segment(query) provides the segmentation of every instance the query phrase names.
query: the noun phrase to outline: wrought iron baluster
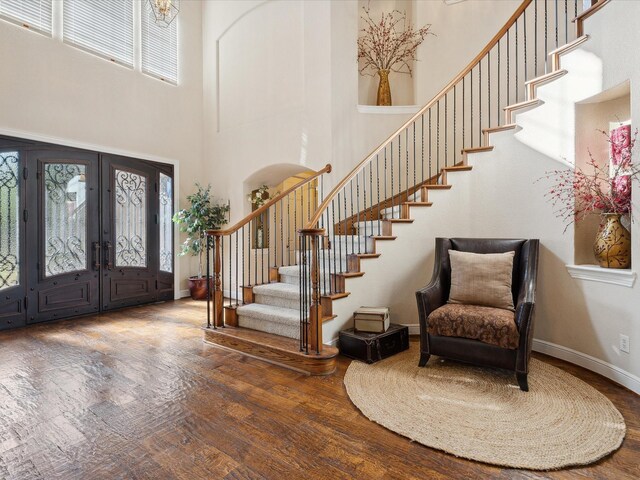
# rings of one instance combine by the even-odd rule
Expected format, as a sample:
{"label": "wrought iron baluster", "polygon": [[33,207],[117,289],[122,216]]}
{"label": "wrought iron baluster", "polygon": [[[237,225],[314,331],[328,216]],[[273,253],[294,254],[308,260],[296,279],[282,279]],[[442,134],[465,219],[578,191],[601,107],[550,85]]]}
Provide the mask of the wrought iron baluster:
{"label": "wrought iron baluster", "polygon": [[548,0],[544,0],[544,36],[545,68],[545,73],[549,72],[548,71],[548,38]]}
{"label": "wrought iron baluster", "polygon": [[428,149],[428,153],[429,181],[433,177],[432,168],[432,112],[432,107],[430,107],[428,111],[429,112],[428,119],[429,140]]}
{"label": "wrought iron baluster", "polygon": [[425,178],[424,171],[424,138],[425,133],[424,128],[424,114],[425,113],[421,114],[421,183],[424,183]]}
{"label": "wrought iron baluster", "polygon": [[569,43],[568,42],[568,32],[569,31],[568,24],[569,23],[568,16],[568,0],[564,0],[564,4],[565,24],[565,44]]}
{"label": "wrought iron baluster", "polygon": [[290,202],[291,194],[288,194],[286,198],[287,198],[287,229],[286,227],[287,235],[287,257],[286,264],[291,266],[291,255],[292,243],[293,245],[294,255],[297,242],[296,234],[294,231],[293,242],[291,236],[291,219]]}
{"label": "wrought iron baluster", "polygon": [[527,56],[527,30],[526,13],[526,9],[523,13],[523,37],[524,59],[524,79],[526,83],[528,79]]}
{"label": "wrought iron baluster", "polygon": [[[331,227],[332,235],[332,243],[330,252],[333,259],[334,274],[338,273],[336,266],[336,254],[335,250],[336,244],[336,229],[335,214],[336,208],[335,203],[335,199],[331,201],[332,223]],[[333,294],[335,290],[334,286],[333,278],[330,278],[330,285],[331,291]],[[339,198],[338,200],[338,213],[339,211]],[[340,248],[338,245],[338,251]]]}
{"label": "wrought iron baluster", "polygon": [[478,112],[478,146],[480,146],[482,142],[482,62],[481,59],[478,63]]}
{"label": "wrought iron baluster", "polygon": [[473,147],[474,143],[473,144],[474,136],[474,121],[473,123],[474,115],[474,106],[473,83],[474,85],[473,78],[473,67],[470,72],[470,147]]}
{"label": "wrought iron baluster", "polygon": [[518,56],[519,58],[518,41],[518,23],[516,19],[515,26],[515,93],[516,103],[520,102],[519,101],[519,61]]}
{"label": "wrought iron baluster", "polygon": [[490,54],[490,50],[487,54],[487,90],[488,94],[487,109],[488,122],[487,127],[490,128],[492,124],[491,123],[491,75]]}
{"label": "wrought iron baluster", "polygon": [[[293,233],[294,237],[298,235],[297,222],[297,189],[293,191],[294,195],[294,231]],[[294,257],[295,265],[298,265],[298,252],[294,252]]]}
{"label": "wrought iron baluster", "polygon": [[238,232],[237,230],[234,234],[235,238],[235,290],[236,308],[239,304],[239,294],[238,296],[239,289],[238,278],[239,280],[238,263],[238,258],[239,254],[238,249]]}
{"label": "wrought iron baluster", "polygon": [[249,285],[251,285],[251,250],[253,245],[252,228],[252,221],[251,221],[247,223],[248,231],[248,245],[249,249],[248,256],[248,260],[249,260],[247,264],[248,268],[248,277]]}
{"label": "wrought iron baluster", "polygon": [[[356,174],[356,219],[357,229],[356,231],[358,239],[358,253],[361,253],[361,249],[360,238],[361,238],[360,231],[360,194],[359,175]],[[365,223],[365,230],[366,228],[366,221]],[[365,232],[366,235],[366,229]]]}
{"label": "wrought iron baluster", "polygon": [[413,125],[413,186],[415,187],[417,181],[416,174],[417,173],[416,168],[416,123],[414,120]]}
{"label": "wrought iron baluster", "polygon": [[391,151],[390,160],[391,166],[390,164],[391,176],[391,218],[394,218],[394,174],[393,153],[394,149],[393,148],[393,142],[391,142]]}
{"label": "wrought iron baluster", "polygon": [[[350,180],[349,184],[350,192],[350,214],[351,226],[351,230],[348,234],[351,238],[351,247],[352,245],[351,254],[355,253],[355,243],[353,223],[354,217],[354,205],[353,198],[354,200],[353,191],[353,180]],[[345,229],[349,226],[345,223]],[[345,216],[346,218],[346,213]]]}
{"label": "wrought iron baluster", "polygon": [[501,45],[501,38],[497,45],[497,76],[497,107],[496,116],[498,120],[498,126],[500,126],[502,122],[502,116],[500,115],[501,101],[501,53],[500,49]]}
{"label": "wrought iron baluster", "polygon": [[538,76],[538,1],[536,0],[534,2],[534,77]]}
{"label": "wrought iron baluster", "polygon": [[[436,175],[440,175],[441,171],[440,170],[440,98],[437,103],[437,108],[436,110],[437,114],[436,131],[436,171],[437,171]],[[438,183],[440,183],[441,177],[439,177]]]}
{"label": "wrought iron baluster", "polygon": [[[277,265],[277,249],[278,245],[277,238],[277,203],[273,205],[273,229],[269,229],[270,235],[273,231],[273,240],[269,242],[270,250],[271,252],[271,246],[273,246],[274,255],[274,259],[273,266],[276,267]],[[268,236],[271,237],[271,235]]]}
{"label": "wrought iron baluster", "polygon": [[380,231],[381,219],[381,210],[382,206],[380,202],[380,179],[379,156],[379,152],[376,155],[376,167],[377,199],[377,206],[378,227],[378,231]]}
{"label": "wrought iron baluster", "polygon": [[508,29],[506,35],[506,75],[506,90],[507,94],[506,102],[506,106],[510,106],[510,52],[511,48],[510,39],[510,29]]}
{"label": "wrought iron baluster", "polygon": [[[245,270],[246,272],[245,265],[246,265],[245,260],[245,228],[243,225],[241,229],[242,235],[242,252],[241,256],[242,256],[241,260],[242,270],[242,286],[243,288],[246,284],[245,277]],[[243,306],[245,304],[245,300],[244,291],[242,291],[242,302]]]}
{"label": "wrought iron baluster", "polygon": [[446,168],[449,164],[448,159],[448,91],[444,97],[444,116],[445,114],[444,123],[444,146],[445,152],[444,165]]}
{"label": "wrought iron baluster", "polygon": [[453,108],[453,144],[454,164],[456,163],[455,160],[457,153],[458,155],[457,146],[457,133],[456,129],[457,107],[457,84],[455,84],[453,90],[453,103],[454,101]]}
{"label": "wrought iron baluster", "polygon": [[559,29],[558,8],[558,0],[555,0],[555,29],[555,45],[557,49],[559,46]]}

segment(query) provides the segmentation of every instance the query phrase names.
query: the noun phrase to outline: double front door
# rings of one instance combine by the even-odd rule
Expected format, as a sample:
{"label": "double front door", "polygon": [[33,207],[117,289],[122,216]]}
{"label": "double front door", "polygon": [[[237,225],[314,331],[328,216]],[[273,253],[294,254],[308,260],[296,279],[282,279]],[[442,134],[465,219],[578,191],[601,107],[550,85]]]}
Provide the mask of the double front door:
{"label": "double front door", "polygon": [[0,138],[0,329],[81,315],[173,298],[173,230],[171,222],[173,199],[172,166],[100,153]]}

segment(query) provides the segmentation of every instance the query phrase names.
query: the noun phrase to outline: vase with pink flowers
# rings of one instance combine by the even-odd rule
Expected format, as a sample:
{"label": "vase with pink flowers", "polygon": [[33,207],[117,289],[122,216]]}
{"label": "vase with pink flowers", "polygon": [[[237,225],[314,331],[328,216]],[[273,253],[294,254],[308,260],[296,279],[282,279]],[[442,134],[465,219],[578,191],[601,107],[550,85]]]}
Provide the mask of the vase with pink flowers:
{"label": "vase with pink flowers", "polygon": [[637,135],[637,130],[632,134],[630,125],[621,125],[609,132],[601,131],[610,147],[610,157],[607,162],[598,162],[589,150],[589,160],[584,168],[566,169],[547,172],[544,178],[552,180],[552,186],[546,195],[547,199],[554,205],[556,215],[565,222],[566,227],[585,218],[591,214],[601,214],[601,220],[594,244],[594,256],[601,267],[622,269],[629,268],[631,264],[631,232],[624,226],[623,217],[631,221],[632,205],[632,183],[640,177],[640,166],[632,164],[632,154]]}

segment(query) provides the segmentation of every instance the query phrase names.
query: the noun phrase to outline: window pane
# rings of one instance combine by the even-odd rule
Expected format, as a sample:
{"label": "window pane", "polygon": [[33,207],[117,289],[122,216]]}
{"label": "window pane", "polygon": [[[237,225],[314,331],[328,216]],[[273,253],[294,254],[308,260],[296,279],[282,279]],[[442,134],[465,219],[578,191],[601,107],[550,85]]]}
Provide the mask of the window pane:
{"label": "window pane", "polygon": [[147,223],[146,214],[146,177],[127,171],[115,170],[115,213],[116,256],[115,263],[117,267],[146,267],[146,227]]}
{"label": "window pane", "polygon": [[65,42],[89,51],[121,64],[131,67],[133,66],[133,0],[64,0],[63,7],[63,37]]}
{"label": "window pane", "polygon": [[15,23],[50,35],[52,28],[52,0],[0,0],[0,17]]}
{"label": "window pane", "polygon": [[156,24],[154,20],[154,16],[147,2],[144,2],[148,5],[144,6],[141,14],[142,22],[141,28],[142,32],[142,71],[150,75],[161,79],[173,84],[177,84],[177,30],[178,18],[174,19],[168,27],[162,27]]}
{"label": "window pane", "polygon": [[87,207],[86,196],[86,169],[84,165],[72,164],[50,163],[44,166],[44,213],[45,235],[45,276],[51,276],[86,269],[87,262],[86,255],[87,250],[86,231]]}
{"label": "window pane", "polygon": [[5,152],[0,154],[0,290],[14,286],[19,284],[19,184],[18,169],[19,163],[18,152]]}
{"label": "window pane", "polygon": [[172,230],[173,232],[172,215],[173,211],[172,206],[173,202],[172,189],[172,178],[160,172],[160,194],[159,198],[160,202],[159,222],[160,238],[160,270],[166,272],[172,273],[173,261],[173,253]]}

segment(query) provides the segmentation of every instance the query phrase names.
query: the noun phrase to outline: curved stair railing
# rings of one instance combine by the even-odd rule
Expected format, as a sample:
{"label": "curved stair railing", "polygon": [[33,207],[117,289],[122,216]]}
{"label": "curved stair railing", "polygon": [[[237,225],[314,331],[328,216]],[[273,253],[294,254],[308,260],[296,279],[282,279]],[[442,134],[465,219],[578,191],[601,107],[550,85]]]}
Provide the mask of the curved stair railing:
{"label": "curved stair railing", "polygon": [[536,106],[535,86],[563,75],[553,53],[582,35],[582,21],[609,0],[594,1],[583,11],[583,0],[525,0],[480,53],[431,100],[424,107],[363,160],[332,189],[303,228],[299,230],[301,255],[300,275],[301,349],[319,353],[322,349],[323,302],[344,293],[344,279],[359,274],[360,259],[375,257],[375,241],[391,239],[391,224],[412,221],[408,216],[409,206],[429,206],[428,194],[430,190],[447,188],[446,172],[471,169],[466,164],[466,154],[491,150],[485,143],[490,133],[514,128],[513,113]]}
{"label": "curved stair railing", "polygon": [[308,222],[313,212],[311,206],[314,198],[323,198],[323,175],[331,172],[331,165],[327,164],[325,167],[281,192],[231,227],[221,230],[208,230],[206,238],[206,276],[211,279],[207,284],[207,327],[216,329],[225,325],[238,326],[236,310],[239,306],[253,302],[252,288],[257,285],[278,281],[278,267],[297,265],[299,261],[296,230]]}

